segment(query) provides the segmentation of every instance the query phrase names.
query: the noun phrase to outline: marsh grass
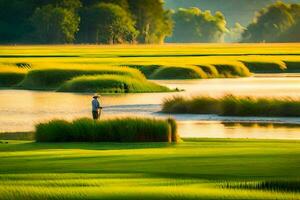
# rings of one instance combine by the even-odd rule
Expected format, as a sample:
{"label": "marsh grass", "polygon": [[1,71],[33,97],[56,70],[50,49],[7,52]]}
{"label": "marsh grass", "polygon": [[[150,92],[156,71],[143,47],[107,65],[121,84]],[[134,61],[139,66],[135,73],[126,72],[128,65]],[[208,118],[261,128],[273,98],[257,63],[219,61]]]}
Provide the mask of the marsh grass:
{"label": "marsh grass", "polygon": [[262,190],[276,191],[287,192],[300,192],[300,180],[283,180],[277,179],[279,180],[269,180],[257,181],[231,182],[222,183],[221,186],[224,188],[245,189]]}
{"label": "marsh grass", "polygon": [[285,61],[285,63],[287,67],[288,68],[284,71],[287,73],[300,73],[300,61]]}
{"label": "marsh grass", "polygon": [[219,73],[216,67],[212,65],[208,64],[202,64],[198,65],[195,66],[197,66],[203,70],[207,75],[208,78],[216,78],[220,77]]}
{"label": "marsh grass", "polygon": [[256,73],[282,73],[287,72],[287,67],[285,63],[281,61],[242,61],[248,68],[251,72]]}
{"label": "marsh grass", "polygon": [[56,89],[60,86],[65,82],[72,79],[72,78],[84,75],[125,75],[136,79],[145,80],[144,75],[138,70],[125,67],[102,67],[98,69],[86,69],[88,70],[80,69],[38,69],[32,70],[28,72],[25,78],[20,85],[22,87],[26,89]]}
{"label": "marsh grass", "polygon": [[85,118],[72,121],[74,122],[70,122],[63,120],[54,120],[36,125],[36,141],[39,142],[176,142],[180,139],[177,133],[176,122],[170,119],[164,120],[145,118],[133,118],[128,117],[126,118],[120,118],[97,121]]}
{"label": "marsh grass", "polygon": [[150,92],[167,92],[172,91],[166,87],[157,84],[149,81],[145,79],[137,79],[129,76],[121,75],[95,75],[93,76],[82,76],[76,77],[64,83],[57,91],[72,92],[88,92],[111,93],[129,93]]}
{"label": "marsh grass", "polygon": [[0,87],[10,87],[18,85],[24,78],[25,77],[25,73],[15,72],[0,72]]}
{"label": "marsh grass", "polygon": [[207,78],[207,74],[200,68],[196,66],[163,66],[159,68],[152,73],[149,78],[152,79],[202,79]]}
{"label": "marsh grass", "polygon": [[239,62],[235,62],[237,63],[230,63],[218,64],[214,64],[220,76],[225,78],[240,77],[246,77],[251,76],[251,74],[248,68],[243,64]]}
{"label": "marsh grass", "polygon": [[227,95],[220,98],[216,98],[204,96],[199,96],[191,98],[185,98],[177,96],[170,98],[164,99],[163,105],[162,112],[167,113],[182,113],[205,114],[216,114],[226,116],[275,116],[296,117],[300,116],[300,99],[284,98],[277,98],[257,97],[259,98],[251,97],[240,97],[231,95]]}
{"label": "marsh grass", "polygon": [[14,66],[3,65],[5,66],[0,66],[0,87],[10,87],[14,86],[18,84],[23,80],[25,76],[27,71],[23,69],[20,69]]}
{"label": "marsh grass", "polygon": [[141,65],[135,64],[137,65],[130,64],[132,65],[125,65],[123,66],[128,66],[128,67],[137,69],[141,71],[147,78],[151,78],[149,77],[158,69],[162,67],[162,65],[154,65],[156,64],[150,65]]}

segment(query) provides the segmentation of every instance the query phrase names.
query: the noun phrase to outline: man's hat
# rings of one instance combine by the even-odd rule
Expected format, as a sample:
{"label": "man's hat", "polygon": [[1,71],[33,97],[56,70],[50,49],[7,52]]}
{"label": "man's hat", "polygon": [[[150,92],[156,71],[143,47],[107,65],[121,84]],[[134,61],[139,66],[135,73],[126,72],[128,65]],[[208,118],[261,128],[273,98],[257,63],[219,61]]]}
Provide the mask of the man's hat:
{"label": "man's hat", "polygon": [[94,94],[93,98],[99,98],[101,96],[98,94]]}

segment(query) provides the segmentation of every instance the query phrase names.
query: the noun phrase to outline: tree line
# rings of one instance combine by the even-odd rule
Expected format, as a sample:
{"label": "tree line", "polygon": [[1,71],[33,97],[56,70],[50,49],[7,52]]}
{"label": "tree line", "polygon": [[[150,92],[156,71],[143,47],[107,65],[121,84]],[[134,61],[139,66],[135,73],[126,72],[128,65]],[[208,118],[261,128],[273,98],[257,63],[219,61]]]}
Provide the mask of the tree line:
{"label": "tree line", "polygon": [[105,43],[109,44],[122,43],[159,43],[164,41],[165,37],[171,35],[173,26],[170,12],[163,9],[163,2],[160,0],[42,0],[0,0],[0,43],[7,43],[72,43],[76,42],[81,43]]}
{"label": "tree line", "polygon": [[225,35],[235,35],[242,42],[291,42],[300,41],[300,4],[289,4],[278,2],[260,10],[253,20],[253,22],[246,27],[237,24],[236,27],[228,28],[225,16],[220,12],[212,13],[209,11],[203,11],[199,8],[180,8],[176,10],[169,10],[164,8],[163,1],[159,0],[42,0],[0,0],[0,43],[44,43],[48,44],[71,43],[106,44],[139,43],[163,43],[164,41],[173,42],[223,42]]}

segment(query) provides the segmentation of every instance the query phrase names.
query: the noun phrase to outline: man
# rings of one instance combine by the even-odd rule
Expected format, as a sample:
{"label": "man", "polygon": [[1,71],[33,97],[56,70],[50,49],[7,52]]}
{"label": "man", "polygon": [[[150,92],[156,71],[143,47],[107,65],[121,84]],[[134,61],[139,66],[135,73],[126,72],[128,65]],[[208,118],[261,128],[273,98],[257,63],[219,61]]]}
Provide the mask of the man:
{"label": "man", "polygon": [[100,97],[99,95],[95,95],[93,96],[92,105],[92,115],[94,120],[98,120],[100,116],[102,107],[101,107],[99,102],[98,99]]}

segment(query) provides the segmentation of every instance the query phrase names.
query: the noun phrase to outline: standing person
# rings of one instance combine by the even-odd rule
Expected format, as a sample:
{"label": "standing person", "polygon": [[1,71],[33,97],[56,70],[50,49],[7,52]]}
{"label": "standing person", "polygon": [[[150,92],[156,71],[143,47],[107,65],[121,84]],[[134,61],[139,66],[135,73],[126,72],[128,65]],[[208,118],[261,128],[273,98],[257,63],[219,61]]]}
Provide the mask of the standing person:
{"label": "standing person", "polygon": [[98,120],[100,117],[102,107],[101,107],[99,102],[98,99],[101,96],[97,95],[95,95],[93,96],[92,105],[92,115],[94,120]]}

